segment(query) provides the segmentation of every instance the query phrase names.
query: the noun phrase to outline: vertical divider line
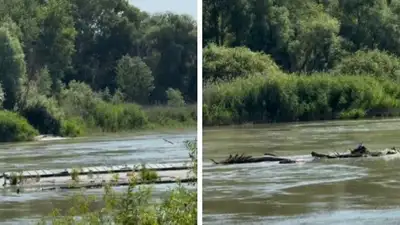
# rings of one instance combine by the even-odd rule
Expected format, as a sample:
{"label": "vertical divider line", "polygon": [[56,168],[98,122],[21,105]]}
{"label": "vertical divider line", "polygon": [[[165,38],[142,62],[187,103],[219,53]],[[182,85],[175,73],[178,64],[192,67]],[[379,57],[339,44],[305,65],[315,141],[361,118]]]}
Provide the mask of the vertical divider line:
{"label": "vertical divider line", "polygon": [[203,115],[202,111],[203,99],[203,75],[202,71],[203,59],[202,55],[203,49],[202,26],[203,25],[202,20],[203,3],[202,0],[197,0],[197,224],[202,224],[203,204],[203,199],[202,192],[203,194],[202,177],[202,166],[203,162],[202,145],[203,141],[202,140],[203,128],[202,123],[203,125],[202,115]]}

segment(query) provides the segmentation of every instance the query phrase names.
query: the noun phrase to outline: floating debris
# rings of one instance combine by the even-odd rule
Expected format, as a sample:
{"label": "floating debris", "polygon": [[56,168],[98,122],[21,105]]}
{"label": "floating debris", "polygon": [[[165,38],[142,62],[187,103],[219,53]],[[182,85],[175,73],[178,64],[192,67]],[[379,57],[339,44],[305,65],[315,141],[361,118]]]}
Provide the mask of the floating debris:
{"label": "floating debris", "polygon": [[226,159],[218,162],[212,159],[210,160],[212,161],[216,164],[237,164],[250,163],[269,162],[274,162],[279,161],[277,162],[284,164],[295,163],[298,161],[292,159],[279,157],[273,154],[269,153],[265,153],[263,156],[259,157],[247,156],[243,154],[239,155],[240,154],[232,155],[228,155],[230,156]]}

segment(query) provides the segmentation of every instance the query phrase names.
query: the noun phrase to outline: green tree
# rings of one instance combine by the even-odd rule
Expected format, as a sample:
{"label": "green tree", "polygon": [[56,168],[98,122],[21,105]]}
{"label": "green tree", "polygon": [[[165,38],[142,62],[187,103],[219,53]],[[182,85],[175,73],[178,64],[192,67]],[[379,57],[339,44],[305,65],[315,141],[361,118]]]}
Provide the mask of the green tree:
{"label": "green tree", "polygon": [[24,54],[20,43],[18,39],[11,34],[6,28],[2,27],[0,29],[0,81],[3,85],[4,91],[6,98],[3,104],[4,108],[9,109],[13,109],[16,105],[19,99],[21,93],[21,89],[22,83],[25,77],[26,69],[26,65],[24,59]]}
{"label": "green tree", "polygon": [[336,9],[334,13],[341,23],[341,34],[351,42],[355,49],[368,48],[373,48],[385,45],[389,42],[392,35],[388,35],[385,31],[388,26],[389,18],[395,16],[391,14],[391,10],[388,6],[386,0],[378,0],[374,1],[368,0],[365,1],[361,0],[349,0],[347,1],[339,0]]}
{"label": "green tree", "polygon": [[318,7],[316,9],[315,15],[309,18],[299,21],[297,33],[296,37],[289,44],[290,63],[291,67],[289,71],[293,72],[300,71],[304,72],[323,71],[332,67],[334,62],[340,56],[341,42],[339,36],[338,37],[340,27],[339,22],[334,18],[325,13]]}
{"label": "green tree", "polygon": [[37,80],[35,84],[36,84],[37,90],[39,94],[47,96],[51,94],[51,88],[52,82],[50,74],[48,69],[47,68],[46,66],[39,71],[39,75]]}
{"label": "green tree", "polygon": [[[186,101],[196,101],[197,93],[197,44],[196,23],[190,16],[167,13],[151,15],[137,8],[125,0],[0,0],[0,22],[20,43],[25,56],[27,78],[24,82],[24,87],[22,95],[22,104],[25,104],[28,94],[43,92],[38,90],[47,85],[48,75],[51,79],[51,91],[47,97],[58,96],[62,86],[74,80],[86,83],[96,92],[108,89],[110,93],[115,93],[118,88],[115,69],[119,60],[125,55],[141,58],[148,66],[154,77],[154,89],[150,96],[151,102],[167,102],[165,92],[168,87],[178,89],[183,95]],[[42,87],[43,82],[47,83]]]}
{"label": "green tree", "polygon": [[147,103],[149,95],[154,88],[154,79],[151,71],[147,65],[138,57],[131,57],[125,54],[118,62],[116,70],[117,76],[117,81],[118,87],[122,90],[126,97],[129,101],[134,101],[140,103]]}
{"label": "green tree", "polygon": [[179,90],[171,89],[173,88],[168,88],[166,92],[167,97],[168,101],[168,105],[173,106],[175,106],[180,107],[185,105],[185,102],[183,97],[180,91]]}
{"label": "green tree", "polygon": [[377,50],[363,51],[361,50],[342,58],[335,66],[332,71],[333,73],[338,74],[359,74],[363,75],[368,74],[378,77],[385,78],[389,78],[396,81],[400,81],[400,59],[394,55],[387,52]]}
{"label": "green tree", "polygon": [[226,13],[229,12],[227,2],[226,0],[203,0],[203,15],[204,19],[203,26],[203,39],[206,44],[211,42],[219,45],[223,45],[225,40],[223,35],[225,35],[223,28],[226,28]]}
{"label": "green tree", "polygon": [[213,44],[206,47],[203,52],[204,63],[203,66],[203,77],[204,81],[209,82],[220,80],[228,81],[238,77],[241,77],[258,73],[272,73],[280,70],[279,68],[270,56],[260,52],[253,52],[249,49],[245,47],[234,47],[236,48],[219,47]]}
{"label": "green tree", "polygon": [[[162,100],[164,103],[166,100],[165,92],[168,87],[178,89],[185,95],[191,94],[188,98],[195,100],[196,96],[190,88],[190,83],[197,79],[197,37],[196,33],[197,29],[195,21],[190,17],[186,15],[177,15],[169,13],[152,16],[147,22],[148,30],[145,35],[146,41],[155,52],[145,60],[152,59],[152,69],[155,80],[155,88],[152,94],[152,101]],[[155,56],[155,60],[152,56]]]}
{"label": "green tree", "polygon": [[85,119],[91,118],[94,109],[95,109],[97,104],[102,100],[100,95],[94,92],[90,87],[90,86],[82,82],[72,81],[68,84],[68,88],[62,89],[61,94],[61,100],[60,102],[63,107],[64,105],[64,110],[68,116],[79,116]]}
{"label": "green tree", "polygon": [[60,91],[59,81],[63,78],[66,71],[70,69],[72,56],[75,51],[75,37],[77,33],[74,27],[74,21],[71,14],[72,4],[67,0],[48,0],[42,9],[44,18],[38,41],[38,50],[39,54],[38,56],[42,62],[42,66],[47,65],[52,79],[52,90],[56,92]]}

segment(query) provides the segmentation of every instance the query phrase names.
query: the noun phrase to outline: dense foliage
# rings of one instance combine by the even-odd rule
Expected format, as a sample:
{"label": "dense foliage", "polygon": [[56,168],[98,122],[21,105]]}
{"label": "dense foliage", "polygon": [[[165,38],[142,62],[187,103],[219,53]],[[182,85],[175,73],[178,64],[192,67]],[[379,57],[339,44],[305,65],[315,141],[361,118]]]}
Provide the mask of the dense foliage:
{"label": "dense foliage", "polygon": [[349,76],[343,75],[333,76],[329,74],[321,74],[310,76],[282,76],[278,74],[267,79],[259,75],[237,79],[233,82],[214,85],[206,90],[204,98],[206,103],[203,110],[205,125],[256,122],[278,122],[303,121],[325,119],[365,117],[371,109],[383,109],[400,107],[400,86],[392,82],[379,80],[366,76]]}
{"label": "dense foliage", "polygon": [[18,113],[26,117],[31,124],[42,133],[80,135],[83,129],[76,120],[85,121],[84,127],[98,127],[102,130],[113,131],[143,127],[147,126],[147,116],[139,105],[167,105],[171,100],[171,90],[175,90],[173,98],[178,99],[180,108],[196,102],[197,45],[196,22],[190,16],[167,13],[150,15],[130,4],[128,0],[0,0],[0,61],[1,107]]}
{"label": "dense foliage", "polygon": [[25,118],[15,113],[7,111],[0,111],[0,140],[1,142],[24,141],[28,141],[33,140],[38,133],[28,122]]}
{"label": "dense foliage", "polygon": [[398,38],[400,34],[400,1],[396,0],[389,1],[341,0],[326,1],[310,0],[239,0],[235,1],[221,0],[204,0],[203,13],[204,69],[206,86],[204,96],[204,123],[210,125],[249,122],[286,121],[364,117],[377,110],[390,110],[399,106],[398,86],[400,71],[400,42]]}
{"label": "dense foliage", "polygon": [[242,47],[231,48],[223,47],[218,47],[212,43],[203,50],[204,63],[203,66],[203,79],[210,82],[219,81],[228,81],[240,77],[257,73],[270,72],[275,72],[279,70],[279,68],[269,55],[258,52],[251,52],[248,48]]}

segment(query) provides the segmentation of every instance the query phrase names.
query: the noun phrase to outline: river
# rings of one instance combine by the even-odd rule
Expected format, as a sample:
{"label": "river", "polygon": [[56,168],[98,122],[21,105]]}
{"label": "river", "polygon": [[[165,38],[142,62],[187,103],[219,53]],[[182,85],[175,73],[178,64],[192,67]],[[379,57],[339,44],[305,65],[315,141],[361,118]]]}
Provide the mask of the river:
{"label": "river", "polygon": [[310,151],[327,152],[342,152],[354,147],[362,141],[368,149],[377,150],[395,146],[400,148],[400,119],[384,120],[342,121],[262,125],[235,128],[205,128],[203,138],[203,224],[249,224],[282,225],[302,224],[307,225],[328,225],[349,224],[353,225],[400,224],[400,159],[350,159],[323,161],[313,161],[308,163],[294,164],[263,163],[222,166],[212,166],[209,159],[224,159],[230,154],[243,153],[256,156],[268,152],[283,156],[311,160]]}
{"label": "river", "polygon": [[[189,131],[172,132],[156,134],[142,135],[135,134],[111,135],[99,137],[81,138],[66,140],[33,142],[27,143],[5,144],[0,145],[0,172],[41,169],[77,168],[77,167],[134,164],[143,162],[148,163],[162,163],[183,162],[190,161],[188,153],[183,142],[186,140],[192,140],[196,139],[196,131],[188,130]],[[2,191],[0,191],[0,224],[31,224],[33,220],[49,214],[55,208],[68,209],[71,205],[70,199],[75,193],[72,191],[59,191],[45,192],[23,193],[18,194]],[[168,188],[174,186],[173,185],[155,185],[154,190],[155,196],[159,196]],[[101,195],[102,190],[100,189],[86,191],[88,194]],[[167,142],[162,139],[170,140],[173,144]]]}

